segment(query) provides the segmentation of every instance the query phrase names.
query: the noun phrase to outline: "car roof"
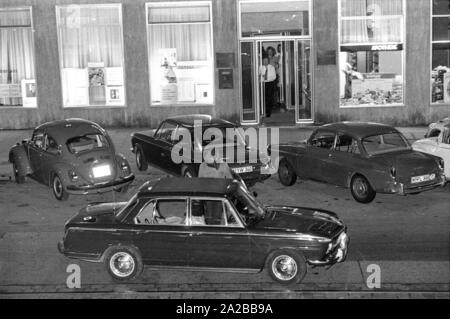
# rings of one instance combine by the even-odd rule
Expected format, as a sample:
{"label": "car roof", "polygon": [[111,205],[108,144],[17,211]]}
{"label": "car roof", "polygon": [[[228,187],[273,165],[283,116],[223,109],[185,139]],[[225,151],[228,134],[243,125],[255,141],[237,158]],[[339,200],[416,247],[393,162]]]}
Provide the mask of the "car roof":
{"label": "car roof", "polygon": [[186,127],[194,127],[196,121],[201,121],[203,126],[222,126],[231,127],[236,125],[228,121],[205,114],[193,114],[191,115],[184,115],[171,117],[166,119],[166,121],[170,121],[178,123]]}
{"label": "car roof", "polygon": [[214,196],[223,197],[230,191],[230,187],[235,183],[232,179],[208,178],[185,178],[171,177],[169,178],[163,178],[153,182],[146,182],[139,190],[139,196],[181,196],[179,195],[186,196]]}
{"label": "car roof", "polygon": [[375,135],[396,132],[398,131],[394,127],[387,125],[378,123],[366,122],[339,122],[337,123],[333,123],[324,125],[319,128],[324,128],[332,131],[346,133],[353,136],[357,138],[362,138]]}
{"label": "car roof", "polygon": [[100,132],[104,134],[107,132],[97,124],[91,121],[75,118],[69,118],[71,119],[58,120],[45,123],[35,128],[35,130],[44,130],[51,136],[59,142],[64,142],[68,139],[73,137],[80,136],[90,133],[98,133]]}

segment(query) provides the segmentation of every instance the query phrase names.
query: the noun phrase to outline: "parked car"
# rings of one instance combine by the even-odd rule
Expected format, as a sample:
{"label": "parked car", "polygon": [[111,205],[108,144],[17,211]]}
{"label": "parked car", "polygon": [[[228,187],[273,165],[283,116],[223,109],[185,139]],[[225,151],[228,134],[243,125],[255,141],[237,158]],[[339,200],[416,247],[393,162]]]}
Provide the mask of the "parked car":
{"label": "parked car", "polygon": [[282,185],[291,186],[296,182],[297,177],[316,180],[348,188],[355,200],[361,203],[369,203],[375,198],[376,193],[399,194],[403,195],[423,192],[445,184],[443,160],[437,157],[414,151],[404,136],[397,130],[391,126],[373,123],[353,122],[342,122],[325,125],[318,128],[313,132],[307,141],[280,145],[278,174]]}
{"label": "parked car", "polygon": [[208,270],[242,272],[261,272],[265,267],[274,280],[283,284],[291,284],[301,281],[307,272],[307,265],[321,266],[332,265],[345,260],[349,241],[346,226],[334,213],[310,208],[279,206],[264,207],[237,180],[194,178],[166,178],[144,184],[137,193],[126,203],[106,203],[87,206],[66,223],[64,238],[58,245],[59,251],[67,257],[95,262],[104,262],[107,270],[114,279],[124,281],[135,279],[141,274],[144,265],[160,269],[187,268],[194,270]]}
{"label": "parked car", "polygon": [[[248,186],[267,179],[272,175],[266,174],[261,169],[268,168],[268,164],[264,165],[258,158],[256,163],[250,163],[249,158],[249,148],[246,146],[244,138],[239,136],[236,140],[231,141],[226,139],[226,128],[238,128],[233,123],[206,115],[189,115],[169,118],[163,121],[156,130],[151,130],[132,134],[131,142],[132,146],[131,150],[136,156],[136,163],[139,170],[144,171],[148,168],[148,164],[163,170],[175,176],[194,177],[198,176],[200,163],[196,163],[192,160],[195,158],[194,152],[200,152],[201,155],[203,149],[210,141],[202,139],[202,136],[197,136],[194,132],[196,121],[201,122],[201,135],[209,128],[213,128],[221,130],[224,137],[223,147],[225,157],[227,150],[233,151],[235,157],[239,148],[244,149],[245,153],[245,162],[239,164],[236,158],[223,158],[229,165],[232,170],[241,177]],[[174,162],[171,155],[173,147],[180,142],[172,139],[176,130],[187,130],[191,137],[191,143],[190,148],[192,152],[190,157],[191,161],[187,160],[181,163]]]}
{"label": "parked car", "polygon": [[431,124],[425,137],[425,138],[417,141],[412,144],[413,149],[415,150],[442,158],[444,162],[444,171],[447,182],[450,180],[450,118],[448,118],[443,120],[436,123]]}
{"label": "parked car", "polygon": [[122,154],[116,154],[113,142],[105,130],[96,123],[81,119],[67,119],[45,123],[34,129],[31,139],[26,139],[12,147],[9,153],[9,162],[12,163],[15,180],[19,184],[25,182],[26,176],[30,176],[42,183],[51,187],[57,200],[67,200],[70,194],[83,194],[104,192],[113,190],[126,191],[129,184],[135,179],[127,159]]}

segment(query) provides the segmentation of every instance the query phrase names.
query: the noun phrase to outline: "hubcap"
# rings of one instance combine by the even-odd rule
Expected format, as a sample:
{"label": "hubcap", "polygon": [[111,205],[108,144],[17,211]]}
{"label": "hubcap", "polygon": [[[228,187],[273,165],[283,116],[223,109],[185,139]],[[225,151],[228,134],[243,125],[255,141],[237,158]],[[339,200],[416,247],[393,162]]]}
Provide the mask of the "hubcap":
{"label": "hubcap", "polygon": [[113,273],[117,276],[120,277],[126,277],[133,273],[133,272],[135,268],[135,263],[133,257],[129,254],[125,252],[118,252],[113,255],[110,260],[110,268]]}
{"label": "hubcap", "polygon": [[185,177],[188,178],[192,178],[192,175],[190,171],[186,171],[185,173]]}
{"label": "hubcap", "polygon": [[368,186],[366,182],[362,179],[361,178],[357,178],[354,183],[353,189],[356,194],[360,197],[364,197],[367,195],[368,191]]}
{"label": "hubcap", "polygon": [[282,177],[286,178],[285,179],[289,178],[289,171],[286,165],[283,165],[279,168],[281,169],[281,173]]}
{"label": "hubcap", "polygon": [[55,177],[54,182],[54,190],[56,194],[58,197],[61,196],[62,192],[62,185],[60,181],[59,177]]}
{"label": "hubcap", "polygon": [[278,279],[287,281],[293,279],[296,275],[298,270],[296,261],[291,257],[287,255],[280,255],[273,260],[272,265],[272,271]]}

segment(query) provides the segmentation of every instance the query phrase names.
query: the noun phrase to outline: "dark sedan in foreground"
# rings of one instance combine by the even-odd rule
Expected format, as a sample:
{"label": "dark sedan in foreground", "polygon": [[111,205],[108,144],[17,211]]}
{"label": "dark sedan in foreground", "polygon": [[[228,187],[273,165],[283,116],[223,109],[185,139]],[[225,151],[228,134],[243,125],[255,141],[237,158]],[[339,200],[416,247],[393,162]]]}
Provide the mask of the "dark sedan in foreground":
{"label": "dark sedan in foreground", "polygon": [[444,164],[442,158],[414,151],[404,136],[393,127],[381,124],[357,122],[343,122],[325,125],[315,130],[307,141],[270,147],[278,147],[279,153],[279,162],[278,173],[281,183],[286,186],[292,186],[296,181],[297,177],[316,180],[340,186],[349,188],[355,200],[362,203],[370,203],[375,197],[377,192],[392,194],[415,194],[445,185]]}
{"label": "dark sedan in foreground", "polygon": [[[139,170],[144,171],[147,169],[149,164],[165,171],[175,176],[192,177],[198,176],[199,167],[202,161],[202,156],[204,148],[213,141],[204,138],[206,130],[215,130],[223,134],[223,140],[218,143],[223,149],[223,157],[221,160],[228,163],[233,172],[239,175],[245,182],[249,186],[270,178],[271,174],[267,173],[270,168],[270,164],[263,164],[259,157],[253,162],[250,161],[250,150],[245,141],[244,137],[240,135],[235,124],[224,120],[206,115],[194,115],[180,116],[169,118],[163,121],[156,130],[143,131],[132,134],[131,142],[132,146],[131,150],[136,156],[136,163]],[[188,143],[189,154],[184,154],[182,162],[174,162],[172,151],[177,145],[181,145],[179,140],[174,140],[174,136],[185,131],[190,137],[190,141],[181,143]],[[237,133],[234,139],[227,136],[227,129]],[[242,151],[242,155],[243,161],[237,160],[239,151]],[[200,161],[194,161],[198,154],[200,157]],[[196,129],[198,129],[199,134],[196,134]]]}
{"label": "dark sedan in foreground", "polygon": [[121,281],[131,280],[139,276],[145,264],[154,268],[188,268],[194,270],[207,270],[245,272],[260,272],[265,267],[273,279],[281,284],[290,284],[300,282],[306,274],[308,265],[323,266],[345,261],[349,241],[344,223],[332,212],[307,208],[278,206],[265,207],[258,202],[239,181],[220,179],[203,179],[167,178],[152,182],[147,182],[140,188],[139,192],[126,203],[108,203],[91,205],[83,209],[65,224],[64,240],[58,244],[59,251],[68,257],[97,262],[104,262],[107,270],[114,279]]}
{"label": "dark sedan in foreground", "polygon": [[130,167],[124,156],[116,153],[113,143],[106,131],[97,124],[93,122],[81,119],[67,119],[45,123],[34,129],[31,139],[26,139],[12,147],[9,154],[9,160],[13,167],[13,173],[17,183],[24,183],[26,176],[30,176],[42,183],[51,187],[57,200],[67,200],[70,194],[78,194],[99,193],[113,190],[126,191],[129,184],[135,179]]}

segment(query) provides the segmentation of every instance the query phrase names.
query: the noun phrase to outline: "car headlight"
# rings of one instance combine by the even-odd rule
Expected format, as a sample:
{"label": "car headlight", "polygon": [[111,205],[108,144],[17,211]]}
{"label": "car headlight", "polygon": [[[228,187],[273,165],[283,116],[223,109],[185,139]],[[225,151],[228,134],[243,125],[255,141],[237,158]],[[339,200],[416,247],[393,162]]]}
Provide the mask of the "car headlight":
{"label": "car headlight", "polygon": [[76,182],[78,180],[78,176],[75,171],[71,170],[68,173],[69,177],[71,181]]}

